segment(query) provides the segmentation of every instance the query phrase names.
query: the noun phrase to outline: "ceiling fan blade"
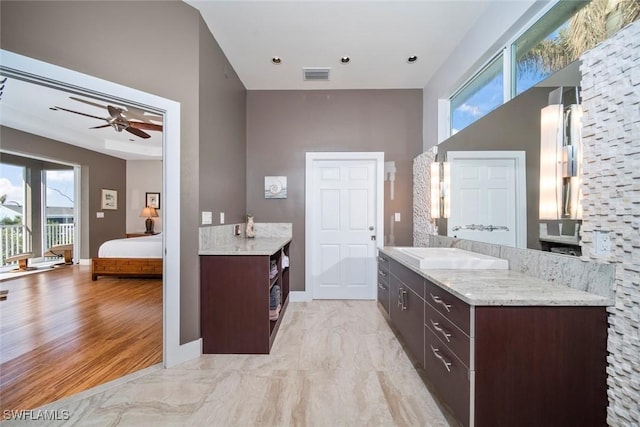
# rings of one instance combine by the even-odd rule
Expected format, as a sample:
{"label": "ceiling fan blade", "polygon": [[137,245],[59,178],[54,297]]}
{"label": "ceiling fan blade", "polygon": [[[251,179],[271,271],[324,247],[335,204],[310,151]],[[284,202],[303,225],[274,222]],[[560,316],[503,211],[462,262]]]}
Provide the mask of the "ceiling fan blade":
{"label": "ceiling fan blade", "polygon": [[127,127],[125,130],[128,132],[133,134],[141,138],[147,139],[150,138],[150,135],[143,131],[132,127]]}
{"label": "ceiling fan blade", "polygon": [[128,107],[122,114],[129,120],[133,119],[142,121],[148,123],[151,121],[162,122],[164,117],[156,115],[147,115],[145,111],[136,107]]}
{"label": "ceiling fan blade", "polygon": [[129,127],[137,129],[149,130],[158,131],[162,131],[164,126],[151,123],[137,122],[129,121]]}
{"label": "ceiling fan blade", "polygon": [[84,116],[101,120],[109,121],[109,119],[92,115],[72,110],[57,106],[54,107],[54,108],[65,111]]}
{"label": "ceiling fan blade", "polygon": [[98,104],[91,101],[86,100],[79,98],[71,96],[70,95],[70,99],[90,105],[100,108],[107,109],[107,106],[105,105]]}
{"label": "ceiling fan blade", "polygon": [[111,124],[107,124],[105,125],[97,126],[89,128],[90,129],[97,129],[109,127],[113,126]]}

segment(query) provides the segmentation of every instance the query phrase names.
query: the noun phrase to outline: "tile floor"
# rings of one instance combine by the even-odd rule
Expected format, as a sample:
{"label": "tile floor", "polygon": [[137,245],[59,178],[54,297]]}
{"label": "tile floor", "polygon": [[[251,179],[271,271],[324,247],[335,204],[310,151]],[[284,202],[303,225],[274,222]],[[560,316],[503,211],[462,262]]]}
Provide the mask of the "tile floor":
{"label": "tile floor", "polygon": [[[290,303],[270,355],[207,355],[170,369],[151,368],[122,382],[56,402],[40,409],[68,411],[67,421],[38,422],[38,425],[125,426],[421,426],[448,426],[447,421],[373,301],[315,301],[307,303]],[[26,425],[22,422],[9,421],[5,425]]]}

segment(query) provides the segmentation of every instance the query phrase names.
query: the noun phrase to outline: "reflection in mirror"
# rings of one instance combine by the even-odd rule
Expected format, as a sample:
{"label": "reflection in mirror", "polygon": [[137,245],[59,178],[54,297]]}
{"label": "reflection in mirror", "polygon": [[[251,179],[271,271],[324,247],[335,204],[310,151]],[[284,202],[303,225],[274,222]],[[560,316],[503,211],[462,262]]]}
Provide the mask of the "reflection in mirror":
{"label": "reflection in mirror", "polygon": [[[551,76],[444,141],[438,147],[437,161],[441,162],[448,161],[448,151],[524,151],[526,223],[526,243],[520,247],[548,250],[563,247],[568,244],[573,252],[579,248],[578,242],[573,240],[580,225],[574,220],[539,221],[540,142],[541,130],[540,126],[541,110],[549,104],[549,93],[563,85],[562,102],[566,105],[576,104],[576,88],[581,80],[578,61]],[[440,218],[437,223],[439,235],[447,235],[449,226],[447,218]],[[458,233],[459,238],[473,239],[469,232],[464,237]],[[495,226],[501,224],[489,224]]]}

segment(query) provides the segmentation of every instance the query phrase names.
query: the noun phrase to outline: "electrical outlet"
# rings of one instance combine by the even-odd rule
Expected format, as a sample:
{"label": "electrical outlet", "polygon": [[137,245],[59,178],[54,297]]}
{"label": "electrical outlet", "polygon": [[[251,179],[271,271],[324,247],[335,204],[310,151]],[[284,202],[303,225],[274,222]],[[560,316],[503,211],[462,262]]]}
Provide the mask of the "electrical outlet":
{"label": "electrical outlet", "polygon": [[611,254],[611,240],[609,232],[601,231],[595,231],[595,240],[594,238],[595,253],[598,255],[607,255]]}
{"label": "electrical outlet", "polygon": [[241,225],[238,224],[234,225],[233,230],[234,230],[233,233],[234,236],[239,236],[240,234],[240,226]]}
{"label": "electrical outlet", "polygon": [[96,212],[96,218],[104,218],[104,212]]}

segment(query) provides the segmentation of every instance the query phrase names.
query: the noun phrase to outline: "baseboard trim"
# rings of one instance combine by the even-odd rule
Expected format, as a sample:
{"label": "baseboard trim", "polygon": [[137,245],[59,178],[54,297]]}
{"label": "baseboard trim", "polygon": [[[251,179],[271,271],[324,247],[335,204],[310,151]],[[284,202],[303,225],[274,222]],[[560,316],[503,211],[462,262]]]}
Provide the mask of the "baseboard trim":
{"label": "baseboard trim", "polygon": [[80,265],[91,265],[91,259],[80,259],[78,263]]}
{"label": "baseboard trim", "polygon": [[166,368],[169,368],[175,366],[184,362],[198,358],[202,355],[202,339],[200,338],[198,339],[181,345],[177,348],[174,348],[165,358],[164,364]]}
{"label": "baseboard trim", "polygon": [[312,296],[310,292],[304,291],[290,291],[289,296],[290,303],[291,302],[307,302],[312,301]]}

